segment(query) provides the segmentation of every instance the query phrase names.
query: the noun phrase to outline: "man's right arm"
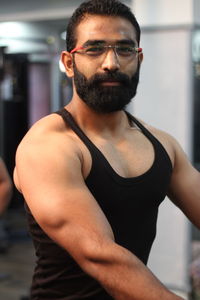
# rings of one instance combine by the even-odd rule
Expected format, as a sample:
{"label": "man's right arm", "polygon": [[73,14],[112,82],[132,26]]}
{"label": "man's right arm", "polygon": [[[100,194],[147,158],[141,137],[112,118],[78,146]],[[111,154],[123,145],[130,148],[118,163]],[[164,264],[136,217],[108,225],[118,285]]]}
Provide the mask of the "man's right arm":
{"label": "man's right arm", "polygon": [[82,174],[82,169],[81,156],[72,143],[62,142],[58,140],[46,137],[42,141],[30,142],[28,138],[22,143],[17,152],[17,159],[15,177],[19,187],[23,194],[32,213],[39,224],[48,235],[71,255],[85,272],[97,280],[112,297],[117,300],[178,300],[182,299],[167,290],[139,259],[126,249],[115,243],[112,230],[106,218],[95,199],[86,186]]}

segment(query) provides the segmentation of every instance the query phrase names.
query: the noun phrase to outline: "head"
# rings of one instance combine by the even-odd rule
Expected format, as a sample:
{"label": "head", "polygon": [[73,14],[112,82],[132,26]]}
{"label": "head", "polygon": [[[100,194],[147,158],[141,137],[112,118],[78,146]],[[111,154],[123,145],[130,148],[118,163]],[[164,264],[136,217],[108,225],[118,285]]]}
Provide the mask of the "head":
{"label": "head", "polygon": [[134,28],[136,32],[136,38],[139,46],[140,40],[140,33],[141,35],[140,27],[134,15],[131,11],[130,8],[125,5],[119,1],[115,0],[88,0],[90,1],[83,2],[75,11],[70,19],[67,27],[66,46],[68,52],[75,48],[77,43],[77,39],[76,30],[78,25],[89,15],[94,15],[114,17],[119,17],[123,18],[127,20],[131,23]]}
{"label": "head", "polygon": [[[81,99],[91,108],[99,112],[110,112],[123,109],[135,95],[139,79],[139,70],[142,59],[142,53],[134,53],[133,49],[139,49],[140,33],[140,28],[135,17],[127,6],[116,0],[91,0],[81,4],[74,13],[69,22],[67,30],[67,51],[62,53],[62,59],[68,76],[73,77],[74,86],[74,90]],[[125,49],[132,49],[132,55],[124,55]],[[96,52],[97,49],[101,49],[101,55]],[[94,52],[86,47],[93,47]]]}

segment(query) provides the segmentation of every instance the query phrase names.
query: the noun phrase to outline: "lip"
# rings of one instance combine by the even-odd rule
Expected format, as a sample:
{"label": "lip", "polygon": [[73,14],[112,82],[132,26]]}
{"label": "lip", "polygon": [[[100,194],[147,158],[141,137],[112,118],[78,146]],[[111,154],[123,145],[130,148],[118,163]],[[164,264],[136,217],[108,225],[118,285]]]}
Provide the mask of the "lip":
{"label": "lip", "polygon": [[100,83],[102,84],[100,85],[105,86],[119,86],[122,84],[118,81],[104,81]]}

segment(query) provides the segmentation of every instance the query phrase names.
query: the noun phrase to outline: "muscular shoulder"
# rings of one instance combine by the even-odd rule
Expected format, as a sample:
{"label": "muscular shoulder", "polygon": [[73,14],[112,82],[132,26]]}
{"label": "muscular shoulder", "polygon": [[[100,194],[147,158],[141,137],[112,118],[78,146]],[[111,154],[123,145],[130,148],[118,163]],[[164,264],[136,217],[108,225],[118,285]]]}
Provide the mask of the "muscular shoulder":
{"label": "muscular shoulder", "polygon": [[44,173],[56,172],[56,169],[59,169],[62,173],[62,168],[68,170],[73,169],[74,164],[75,165],[81,168],[81,153],[77,139],[71,130],[67,126],[59,115],[51,114],[35,123],[27,133],[19,145],[17,150],[16,157],[15,182],[17,181],[17,184],[20,189],[19,179],[19,175],[28,174],[37,170],[47,170]]}
{"label": "muscular shoulder", "polygon": [[56,114],[52,114],[43,118],[34,124],[27,133],[22,140],[18,148],[18,152],[23,152],[28,150],[33,153],[37,148],[42,152],[43,148],[46,152],[50,152],[53,150],[57,149],[57,154],[64,149],[69,152],[72,150],[76,152],[78,151],[78,147],[75,136],[68,126],[64,122],[60,116]]}

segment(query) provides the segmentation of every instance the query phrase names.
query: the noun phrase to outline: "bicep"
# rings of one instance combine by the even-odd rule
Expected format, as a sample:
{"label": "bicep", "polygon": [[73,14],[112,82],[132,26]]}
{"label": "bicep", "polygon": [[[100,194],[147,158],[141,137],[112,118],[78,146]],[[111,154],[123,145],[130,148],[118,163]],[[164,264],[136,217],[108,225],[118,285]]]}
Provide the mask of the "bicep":
{"label": "bicep", "polygon": [[200,174],[191,164],[183,151],[179,145],[177,145],[176,148],[175,162],[170,185],[168,193],[169,198],[173,201],[194,224],[200,228],[199,215],[200,217]]}
{"label": "bicep", "polygon": [[80,160],[75,155],[55,157],[46,154],[43,158],[41,154],[39,160],[35,154],[33,158],[23,156],[23,162],[20,162],[17,170],[18,178],[20,182],[20,187],[28,205],[37,222],[50,237],[70,253],[73,257],[81,256],[81,251],[95,244],[100,244],[104,240],[114,240],[112,231],[106,218],[96,201],[86,186],[82,177]]}

